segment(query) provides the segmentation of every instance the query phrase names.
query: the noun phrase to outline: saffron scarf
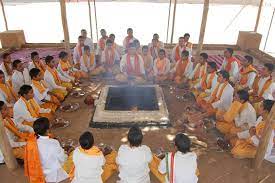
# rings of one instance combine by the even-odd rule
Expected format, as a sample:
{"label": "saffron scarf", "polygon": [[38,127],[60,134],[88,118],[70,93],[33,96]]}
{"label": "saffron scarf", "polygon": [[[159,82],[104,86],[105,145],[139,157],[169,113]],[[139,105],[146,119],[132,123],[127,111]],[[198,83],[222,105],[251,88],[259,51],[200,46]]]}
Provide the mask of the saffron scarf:
{"label": "saffron scarf", "polygon": [[41,93],[41,94],[45,92],[47,88],[45,84],[43,82],[45,81],[41,80],[41,81],[32,80],[32,83],[35,87],[36,88],[38,89],[39,93]]}
{"label": "saffron scarf", "polygon": [[127,74],[131,74],[130,75],[132,74],[137,76],[141,75],[140,68],[139,58],[137,54],[135,54],[134,59],[134,69],[131,63],[131,59],[129,58],[131,58],[130,54],[127,54],[126,58],[127,68]]}
{"label": "saffron scarf", "polygon": [[189,64],[190,61],[188,60],[184,60],[186,61],[179,61],[179,62],[176,69],[176,76],[182,76],[184,74],[186,69]]}
{"label": "saffron scarf", "polygon": [[253,72],[257,73],[257,70],[251,65],[247,66],[249,67],[244,68],[244,67],[240,69],[240,72],[241,76],[240,83],[241,85],[245,85],[247,83],[248,79],[248,74],[249,74]]}
{"label": "saffron scarf", "polygon": [[113,66],[115,61],[115,50],[113,47],[111,50],[105,49],[105,56],[104,54],[106,63],[108,66]]}
{"label": "saffron scarf", "polygon": [[240,65],[240,61],[233,57],[231,57],[227,59],[227,63],[225,67],[225,70],[228,72],[232,71],[231,70],[231,66],[233,62],[237,62],[238,65]]}
{"label": "saffron scarf", "polygon": [[25,104],[28,110],[33,118],[38,118],[39,116],[39,112],[40,108],[39,106],[34,99],[31,99],[28,101],[23,97],[22,96],[20,97]]}
{"label": "saffron scarf", "polygon": [[236,117],[239,114],[245,109],[247,108],[248,104],[248,102],[242,103],[241,103],[238,101],[234,101],[231,105],[229,109],[224,115],[224,120],[228,122],[233,122],[233,121]]}
{"label": "saffron scarf", "polygon": [[48,66],[47,65],[47,70],[51,73],[54,78],[55,82],[57,85],[61,85],[61,81],[55,68],[51,68]]}
{"label": "saffron scarf", "polygon": [[4,84],[2,83],[0,83],[0,89],[4,92],[7,97],[7,102],[10,103],[13,97],[16,102],[18,98],[16,94],[13,89],[8,82]]}
{"label": "saffron scarf", "polygon": [[202,85],[201,83],[202,87],[203,90],[210,89],[212,85],[213,80],[215,76],[216,72],[211,72],[213,73],[209,73],[209,75],[204,75],[202,79]]}
{"label": "saffron scarf", "polygon": [[[211,98],[210,102],[212,103],[216,101],[220,100],[221,97],[225,88],[228,84],[228,82],[225,83],[221,83],[217,84],[216,88],[215,88],[211,97]],[[220,91],[219,90],[220,86],[222,85],[223,84],[223,85]],[[219,93],[217,92],[219,91]]]}

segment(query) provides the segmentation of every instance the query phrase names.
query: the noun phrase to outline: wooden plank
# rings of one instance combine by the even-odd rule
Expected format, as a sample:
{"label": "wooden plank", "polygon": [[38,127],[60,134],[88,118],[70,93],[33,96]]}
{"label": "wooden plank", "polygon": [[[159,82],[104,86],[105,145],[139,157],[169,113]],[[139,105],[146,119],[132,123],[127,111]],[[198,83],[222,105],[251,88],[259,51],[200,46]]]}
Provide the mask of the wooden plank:
{"label": "wooden plank", "polygon": [[5,28],[7,32],[8,30],[8,25],[6,16],[5,11],[3,0],[0,0],[2,10],[3,18],[4,16]]}
{"label": "wooden plank", "polygon": [[171,38],[170,42],[172,45],[173,41],[174,32],[175,24],[175,18],[176,14],[177,0],[175,0],[174,3],[173,19],[172,26]]}
{"label": "wooden plank", "polygon": [[0,113],[0,147],[5,160],[5,163],[9,170],[14,171],[18,166],[17,162],[13,154],[13,151],[8,139],[7,135],[5,131],[4,126],[2,115]]}
{"label": "wooden plank", "polygon": [[265,128],[264,128],[262,137],[261,137],[254,162],[254,167],[255,169],[259,169],[260,168],[265,156],[265,155],[269,142],[273,128],[273,126],[275,123],[275,106],[274,104],[268,116],[266,121],[265,122]]}
{"label": "wooden plank", "polygon": [[254,32],[257,32],[260,19],[261,15],[262,8],[264,0],[261,0],[260,3],[258,10],[257,17],[254,29]]}
{"label": "wooden plank", "polygon": [[202,49],[204,40],[205,33],[207,22],[208,13],[209,7],[209,0],[204,0],[204,6],[203,10],[202,19],[200,30],[200,32],[198,46],[197,50],[196,55],[199,55]]}

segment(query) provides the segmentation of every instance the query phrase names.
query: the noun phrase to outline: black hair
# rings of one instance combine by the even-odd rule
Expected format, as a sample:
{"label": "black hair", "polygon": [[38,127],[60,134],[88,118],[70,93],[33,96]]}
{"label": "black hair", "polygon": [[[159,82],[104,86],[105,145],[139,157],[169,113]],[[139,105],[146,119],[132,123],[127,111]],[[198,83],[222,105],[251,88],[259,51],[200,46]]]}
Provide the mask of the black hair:
{"label": "black hair", "polygon": [[80,136],[79,141],[81,147],[86,150],[91,149],[94,144],[94,138],[91,132],[87,131],[85,132]]}
{"label": "black hair", "polygon": [[142,50],[147,49],[148,49],[150,48],[146,45],[144,45],[143,47],[142,45]]}
{"label": "black hair", "polygon": [[133,43],[129,43],[129,48],[136,48],[136,44],[132,42]]}
{"label": "black hair", "polygon": [[208,62],[208,65],[212,68],[216,70],[217,70],[217,64],[214,62]]}
{"label": "black hair", "polygon": [[186,36],[190,37],[190,34],[189,33],[185,33],[183,37],[185,38]]}
{"label": "black hair", "polygon": [[81,29],[81,32],[87,32],[86,29]]}
{"label": "black hair", "polygon": [[9,55],[10,57],[10,53],[4,53],[2,56],[3,59],[6,59]]}
{"label": "black hair", "polygon": [[30,85],[24,85],[22,86],[21,86],[18,93],[20,93],[18,94],[22,96],[28,94],[30,90],[31,92],[32,88]]}
{"label": "black hair", "polygon": [[127,30],[127,34],[130,30],[131,31],[133,32],[133,29],[132,28],[128,28]]}
{"label": "black hair", "polygon": [[39,137],[40,136],[45,136],[48,129],[49,129],[50,125],[48,118],[44,117],[42,117],[37,119],[36,119],[33,124],[33,128],[36,136],[37,136],[38,139]]}
{"label": "black hair", "polygon": [[269,112],[270,112],[272,108],[275,101],[271,100],[264,100],[263,103],[263,109]]}
{"label": "black hair", "polygon": [[78,38],[79,39],[84,39],[84,37],[80,35]]}
{"label": "black hair", "polygon": [[220,71],[219,72],[219,73],[222,77],[228,81],[230,77],[229,73],[227,71],[223,70],[222,70]]}
{"label": "black hair", "polygon": [[231,55],[232,56],[234,52],[232,48],[226,48],[226,49]]}
{"label": "black hair", "polygon": [[0,110],[2,110],[4,105],[6,104],[2,101],[0,101]]}
{"label": "black hair", "polygon": [[106,45],[110,43],[112,44],[114,42],[110,39],[107,39],[106,41]]}
{"label": "black hair", "polygon": [[154,37],[155,36],[159,36],[159,34],[158,33],[154,33],[153,36]]}
{"label": "black hair", "polygon": [[29,73],[29,74],[31,78],[32,80],[33,78],[38,76],[40,72],[40,70],[36,68],[32,68]]}
{"label": "black hair", "polygon": [[137,147],[141,145],[143,139],[143,135],[142,132],[138,126],[134,126],[132,127],[131,127],[128,133],[128,140],[131,146]]}
{"label": "black hair", "polygon": [[166,53],[165,49],[161,49],[160,48],[159,53],[163,52],[165,55]]}
{"label": "black hair", "polygon": [[237,92],[238,95],[241,101],[242,99],[245,103],[246,102],[249,100],[249,95],[248,91],[244,90],[240,90],[238,91]]}
{"label": "black hair", "polygon": [[183,50],[181,54],[183,56],[189,57],[187,56],[189,56],[189,52],[187,50]]}
{"label": "black hair", "polygon": [[0,75],[4,75],[4,73],[1,69],[0,71]]}
{"label": "black hair", "polygon": [[87,50],[91,51],[90,50],[90,47],[86,45],[84,47],[85,52]]}
{"label": "black hair", "polygon": [[191,142],[188,136],[187,136],[182,133],[178,133],[180,134],[177,134],[174,141],[175,141],[175,145],[179,151],[183,153],[187,153],[190,152]]}
{"label": "black hair", "polygon": [[68,57],[68,53],[64,51],[61,51],[59,54],[59,59],[64,59],[67,55]]}
{"label": "black hair", "polygon": [[35,56],[39,56],[38,52],[35,51],[31,53],[31,58],[32,60]]}
{"label": "black hair", "polygon": [[208,54],[206,53],[201,53],[200,56],[206,60],[208,59]]}
{"label": "black hair", "polygon": [[244,58],[251,64],[253,64],[253,57],[248,55],[245,55]]}
{"label": "black hair", "polygon": [[107,31],[105,29],[101,29],[100,32],[104,31],[105,32]]}
{"label": "black hair", "polygon": [[46,55],[45,62],[46,64],[50,63],[54,58],[53,56],[48,55],[47,57]]}
{"label": "black hair", "polygon": [[113,33],[108,36],[110,37],[115,37],[115,33],[114,35]]}
{"label": "black hair", "polygon": [[263,66],[267,68],[269,72],[273,72],[274,68],[274,64],[269,63],[265,63],[267,64],[263,64],[265,65]]}
{"label": "black hair", "polygon": [[17,59],[13,61],[12,66],[14,69],[18,67],[17,66],[21,63],[22,63],[22,61],[18,59]]}
{"label": "black hair", "polygon": [[183,39],[185,38],[181,36],[180,38],[179,36],[179,40],[182,39]]}

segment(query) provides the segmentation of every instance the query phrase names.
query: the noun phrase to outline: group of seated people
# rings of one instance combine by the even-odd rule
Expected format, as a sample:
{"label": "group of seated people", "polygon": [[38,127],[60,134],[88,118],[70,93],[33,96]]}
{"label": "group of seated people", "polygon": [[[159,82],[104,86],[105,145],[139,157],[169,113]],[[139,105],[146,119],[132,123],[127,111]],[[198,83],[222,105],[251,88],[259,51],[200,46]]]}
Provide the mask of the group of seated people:
{"label": "group of seated people", "polygon": [[[253,57],[247,55],[240,61],[233,56],[233,49],[227,48],[224,52],[224,62],[219,70],[217,64],[209,59],[207,53],[201,53],[196,61],[192,56],[192,45],[189,41],[190,34],[186,33],[179,41],[172,51],[171,57],[168,56],[158,35],[154,34],[152,41],[148,46],[140,47],[140,43],[133,35],[133,31],[130,27],[127,31],[128,36],[123,40],[123,49],[115,43],[115,35],[111,34],[108,38],[105,29],[101,30],[101,36],[96,51],[91,40],[87,36],[87,32],[82,30],[73,54],[73,63],[70,62],[70,55],[64,51],[60,51],[58,63],[53,56],[46,56],[45,61],[41,60],[37,52],[31,52],[31,61],[28,65],[17,59],[12,62],[10,54],[6,53],[2,55],[3,61],[0,67],[0,107],[7,135],[16,158],[25,160],[26,174],[35,181],[57,182],[68,177],[70,171],[73,182],[80,182],[89,179],[101,182],[107,180],[113,172],[119,170],[119,176],[122,182],[151,182],[148,175],[149,169],[162,182],[197,182],[196,155],[190,152],[190,140],[182,134],[177,135],[175,141],[177,152],[168,154],[162,161],[152,154],[147,146],[142,145],[142,134],[137,127],[131,128],[128,135],[129,145],[122,145],[118,152],[113,151],[104,157],[101,151],[94,144],[92,133],[86,132],[79,139],[80,145],[71,156],[74,166],[73,170],[68,164],[71,160],[66,161],[63,171],[61,165],[67,160],[63,150],[53,136],[48,134],[50,123],[54,118],[55,112],[72,88],[80,79],[100,75],[111,75],[119,82],[123,83],[131,81],[140,84],[150,81],[158,83],[166,81],[174,82],[178,87],[187,86],[194,95],[197,103],[202,112],[199,116],[203,118],[215,116],[217,129],[224,134],[226,142],[232,146],[231,153],[238,158],[254,158],[256,153],[268,115],[274,103],[275,84],[272,79],[274,64],[266,63],[260,72],[253,64]],[[264,158],[275,163],[275,156],[270,153],[273,147],[274,129]],[[185,171],[189,174],[181,174]],[[173,161],[177,161],[176,166]]]}

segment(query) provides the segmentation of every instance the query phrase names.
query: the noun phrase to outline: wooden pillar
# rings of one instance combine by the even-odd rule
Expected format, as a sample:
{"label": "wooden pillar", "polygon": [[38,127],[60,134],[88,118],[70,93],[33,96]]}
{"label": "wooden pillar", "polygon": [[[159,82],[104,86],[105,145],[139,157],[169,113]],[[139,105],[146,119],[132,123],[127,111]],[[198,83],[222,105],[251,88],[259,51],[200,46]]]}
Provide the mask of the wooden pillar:
{"label": "wooden pillar", "polygon": [[275,125],[275,105],[273,105],[273,106],[270,113],[269,114],[266,121],[265,122],[265,127],[262,134],[263,134],[260,140],[259,146],[258,147],[256,155],[254,162],[254,168],[256,169],[260,168],[261,165],[264,159],[267,147],[269,143],[270,138],[273,128],[274,123]]}
{"label": "wooden pillar", "polygon": [[99,39],[98,36],[98,31],[97,18],[96,8],[96,4],[95,0],[93,0],[94,4],[94,8],[95,18],[96,27],[96,31],[97,41]]}
{"label": "wooden pillar", "polygon": [[264,0],[261,0],[260,3],[259,7],[258,8],[258,12],[255,26],[254,31],[255,32],[257,32],[260,18],[261,17],[261,13]]}
{"label": "wooden pillar", "polygon": [[1,113],[0,116],[0,148],[5,160],[5,162],[9,170],[15,170],[18,166],[17,162],[13,154],[12,148],[11,147],[7,136],[5,131],[3,121]]}
{"label": "wooden pillar", "polygon": [[91,11],[91,9],[90,0],[88,0],[89,16],[89,22],[90,26],[91,38],[93,41],[93,37],[92,24]]}
{"label": "wooden pillar", "polygon": [[62,23],[64,35],[64,46],[67,53],[71,56],[70,43],[69,33],[68,28],[67,20],[66,11],[66,4],[65,0],[60,0],[61,13]]}
{"label": "wooden pillar", "polygon": [[168,37],[170,25],[170,20],[171,12],[171,8],[172,0],[170,0],[169,3],[169,10],[168,17],[167,30],[166,39],[166,43],[168,43]]}
{"label": "wooden pillar", "polygon": [[3,0],[0,0],[2,9],[2,12],[4,19],[6,31],[8,31],[8,26],[6,17],[5,10],[3,2]]}
{"label": "wooden pillar", "polygon": [[176,14],[177,0],[175,0],[174,3],[173,19],[172,26],[172,30],[170,43],[172,44],[173,42],[174,31],[175,25],[175,18]]}
{"label": "wooden pillar", "polygon": [[264,52],[266,49],[267,43],[269,38],[270,32],[272,26],[275,13],[275,9],[274,7],[273,12],[270,23],[267,35],[264,46]]}
{"label": "wooden pillar", "polygon": [[197,50],[196,55],[199,55],[201,51],[203,46],[204,38],[207,22],[208,13],[209,7],[209,0],[204,0],[204,6],[203,10],[202,19],[200,30],[199,40]]}

